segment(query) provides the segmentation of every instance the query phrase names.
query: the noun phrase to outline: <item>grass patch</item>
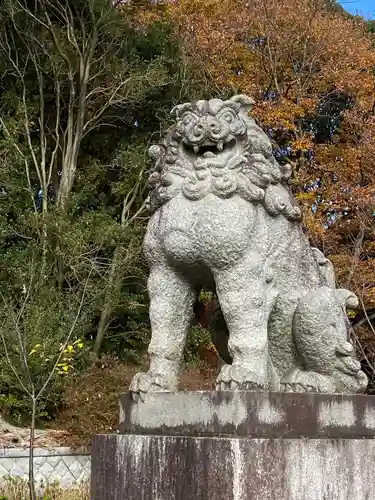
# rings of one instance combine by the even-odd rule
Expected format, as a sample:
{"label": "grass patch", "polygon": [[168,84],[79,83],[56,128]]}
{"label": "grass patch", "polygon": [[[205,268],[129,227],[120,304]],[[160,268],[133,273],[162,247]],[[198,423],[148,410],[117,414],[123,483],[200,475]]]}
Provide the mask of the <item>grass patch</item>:
{"label": "grass patch", "polygon": [[[45,485],[36,485],[39,492],[37,496],[38,500],[90,500],[89,484],[85,484],[69,489],[63,489],[57,484]],[[0,486],[0,500],[29,500],[30,498],[27,480],[26,482],[24,479],[8,477]]]}

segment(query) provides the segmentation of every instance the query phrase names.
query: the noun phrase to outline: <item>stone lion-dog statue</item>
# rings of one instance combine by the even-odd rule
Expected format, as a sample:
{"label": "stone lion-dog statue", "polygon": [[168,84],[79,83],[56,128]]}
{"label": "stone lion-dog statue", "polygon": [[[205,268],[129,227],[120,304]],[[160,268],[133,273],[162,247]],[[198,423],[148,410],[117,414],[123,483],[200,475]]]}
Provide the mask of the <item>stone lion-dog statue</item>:
{"label": "stone lion-dog statue", "polygon": [[182,357],[193,313],[193,306],[202,287],[207,287],[216,293],[227,327],[227,364],[223,365],[217,379],[217,390],[233,390],[341,393],[364,392],[368,382],[350,341],[350,325],[346,311],[359,305],[356,296],[348,290],[336,288],[333,266],[318,249],[312,248],[302,230],[300,210],[288,187],[291,168],[276,161],[269,138],[249,114],[254,101],[245,95],[237,95],[228,100],[212,99],[177,105],[171,112],[176,119],[162,144],[151,147],[149,153],[155,161],[155,168],[149,179],[152,189],[148,200],[152,213],[144,240],[144,252],[150,267],[148,285],[152,334],[149,347],[150,365],[147,373],[138,373],[133,379],[129,390],[143,401],[149,392],[177,390]]}

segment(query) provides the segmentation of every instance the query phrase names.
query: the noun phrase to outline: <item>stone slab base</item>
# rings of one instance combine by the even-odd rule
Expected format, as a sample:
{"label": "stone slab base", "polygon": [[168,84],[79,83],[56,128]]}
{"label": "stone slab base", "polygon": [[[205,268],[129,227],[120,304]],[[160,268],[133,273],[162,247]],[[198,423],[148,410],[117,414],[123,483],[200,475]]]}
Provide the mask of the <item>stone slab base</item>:
{"label": "stone slab base", "polygon": [[375,500],[374,464],[375,460],[375,439],[309,439],[222,437],[193,437],[138,435],[101,435],[94,438],[92,453],[92,500],[349,500]]}
{"label": "stone slab base", "polygon": [[153,434],[188,436],[235,436],[265,438],[356,438],[375,438],[375,397],[362,395],[336,395],[305,393],[282,393],[239,391],[190,391],[192,392],[160,393],[149,394],[145,403],[134,401],[129,393],[121,394],[120,399],[120,434]]}

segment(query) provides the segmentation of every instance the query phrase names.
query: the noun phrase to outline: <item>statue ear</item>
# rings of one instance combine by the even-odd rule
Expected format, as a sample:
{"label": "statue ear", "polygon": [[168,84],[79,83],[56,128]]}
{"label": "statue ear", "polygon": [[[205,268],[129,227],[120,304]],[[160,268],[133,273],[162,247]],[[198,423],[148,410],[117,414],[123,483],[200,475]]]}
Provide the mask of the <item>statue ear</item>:
{"label": "statue ear", "polygon": [[182,103],[184,104],[179,104],[173,107],[170,113],[171,116],[178,119],[184,111],[191,110],[192,106],[192,104],[190,103]]}
{"label": "statue ear", "polygon": [[180,107],[181,107],[181,105],[177,105],[173,107],[170,112],[170,115],[175,118],[178,116]]}
{"label": "statue ear", "polygon": [[248,96],[243,94],[239,94],[234,96],[230,98],[230,100],[236,103],[240,104],[241,107],[247,112],[251,110],[253,105],[255,104],[255,102],[252,98]]}

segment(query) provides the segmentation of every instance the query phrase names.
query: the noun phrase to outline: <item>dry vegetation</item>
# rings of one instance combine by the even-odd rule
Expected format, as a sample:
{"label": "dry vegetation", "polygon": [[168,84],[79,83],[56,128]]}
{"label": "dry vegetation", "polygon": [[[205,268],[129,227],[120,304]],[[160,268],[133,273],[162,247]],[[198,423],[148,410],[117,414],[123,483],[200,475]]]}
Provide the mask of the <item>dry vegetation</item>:
{"label": "dry vegetation", "polygon": [[[66,490],[62,490],[59,486],[53,485],[43,488],[43,492],[39,493],[37,500],[89,500],[90,496],[88,483],[78,487]],[[10,478],[6,483],[6,484],[0,487],[0,500],[29,500],[29,488],[27,482],[17,479]]]}
{"label": "dry vegetation", "polygon": [[[93,434],[102,433],[112,433],[117,429],[118,413],[118,402],[119,394],[126,391],[134,374],[146,366],[135,366],[127,365],[112,357],[106,357],[77,379],[71,379],[66,387],[64,397],[65,407],[62,411],[56,423],[57,428],[66,430],[64,444],[75,446],[90,445]],[[185,366],[181,378],[180,386],[181,390],[205,390],[213,388],[216,372],[215,368],[202,364]]]}

